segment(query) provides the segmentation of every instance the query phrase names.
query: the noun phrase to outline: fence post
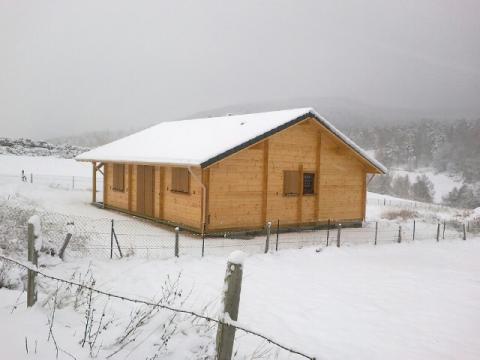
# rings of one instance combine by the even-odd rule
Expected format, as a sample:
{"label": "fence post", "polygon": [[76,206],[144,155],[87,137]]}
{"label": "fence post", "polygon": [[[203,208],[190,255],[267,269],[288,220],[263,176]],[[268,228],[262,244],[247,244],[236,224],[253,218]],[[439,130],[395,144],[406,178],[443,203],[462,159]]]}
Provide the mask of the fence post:
{"label": "fence post", "polygon": [[[35,222],[39,220],[34,220],[32,215],[28,222],[28,261],[35,266],[39,265],[38,264],[38,250],[35,243],[37,238],[41,234],[34,234],[41,229],[35,229]],[[27,307],[31,307],[36,303],[37,297],[37,293],[35,281],[36,279],[36,273],[32,270],[28,270],[27,279]]]}
{"label": "fence post", "polygon": [[412,240],[415,240],[416,224],[416,220],[413,220],[413,231]]}
{"label": "fence post", "polygon": [[174,251],[175,257],[179,257],[179,227],[176,227],[175,230],[175,246]]}
{"label": "fence post", "polygon": [[327,232],[326,247],[330,246],[329,245],[329,238],[330,228],[330,224],[331,220],[329,219],[328,218],[327,227]]}
{"label": "fence post", "polygon": [[31,173],[30,176],[30,183],[33,183],[33,173]]}
{"label": "fence post", "polygon": [[466,226],[464,222],[463,225],[463,240],[466,240]]}
{"label": "fence post", "polygon": [[269,249],[270,238],[271,226],[271,222],[267,222],[266,227],[266,237],[265,248],[264,253],[268,253]]}
{"label": "fence post", "polygon": [[[219,320],[223,322],[228,322],[230,320],[236,321],[238,318],[238,314],[240,298],[243,269],[243,261],[245,254],[240,251],[234,251],[229,257],[227,264],[223,297],[223,308]],[[216,359],[221,360],[230,360],[232,356],[235,333],[236,328],[221,322],[218,326],[216,338]]]}
{"label": "fence post", "polygon": [[468,221],[467,224],[467,232],[470,232],[470,221]]}
{"label": "fence post", "polygon": [[376,221],[375,228],[375,234],[374,245],[377,245],[378,231],[378,221]]}
{"label": "fence post", "polygon": [[75,188],[75,176],[72,176],[72,190],[76,189]]}
{"label": "fence post", "polygon": [[340,223],[338,224],[337,239],[337,247],[340,247],[341,243],[341,234],[342,224]]}
{"label": "fence post", "polygon": [[59,258],[63,260],[64,258],[64,254],[66,249],[68,245],[70,240],[71,240],[72,235],[69,231],[69,233],[67,233],[66,237],[62,246],[59,252]]}
{"label": "fence post", "polygon": [[114,234],[113,236],[114,228],[114,221],[112,218],[111,223],[111,244],[110,259],[114,258],[113,257],[113,240]]}
{"label": "fence post", "polygon": [[399,225],[398,236],[398,243],[401,243],[402,239],[401,226],[402,225]]}
{"label": "fence post", "polygon": [[437,232],[436,241],[439,242],[440,234],[440,223],[438,223],[437,226]]}
{"label": "fence post", "polygon": [[443,226],[443,230],[442,239],[445,239],[445,232],[446,226],[446,222],[444,219]]}
{"label": "fence post", "polygon": [[278,218],[277,222],[277,226],[276,241],[276,251],[278,251],[279,239],[279,226],[280,222]]}

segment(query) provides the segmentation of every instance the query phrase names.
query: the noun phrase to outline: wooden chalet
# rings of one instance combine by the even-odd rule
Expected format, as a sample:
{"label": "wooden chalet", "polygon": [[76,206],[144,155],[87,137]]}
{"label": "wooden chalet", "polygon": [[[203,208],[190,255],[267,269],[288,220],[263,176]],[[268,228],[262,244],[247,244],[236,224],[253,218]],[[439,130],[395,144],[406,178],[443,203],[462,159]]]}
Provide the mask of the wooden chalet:
{"label": "wooden chalet", "polygon": [[93,184],[92,201],[96,204],[96,171],[104,172],[103,206],[156,221],[182,227],[196,232],[215,233],[230,231],[261,230],[269,220],[276,225],[278,219],[282,227],[309,227],[324,224],[330,219],[344,223],[361,223],[365,217],[368,174],[385,174],[385,167],[367,154],[311,108],[169,122],[165,122],[79,155],[76,159],[93,163]]}

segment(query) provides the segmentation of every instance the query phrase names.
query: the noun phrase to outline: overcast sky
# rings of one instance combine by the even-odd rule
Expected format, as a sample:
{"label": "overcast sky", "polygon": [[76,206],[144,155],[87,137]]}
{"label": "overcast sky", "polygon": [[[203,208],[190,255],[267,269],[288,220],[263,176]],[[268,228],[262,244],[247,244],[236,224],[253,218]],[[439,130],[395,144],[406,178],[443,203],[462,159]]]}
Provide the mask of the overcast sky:
{"label": "overcast sky", "polygon": [[137,127],[161,121],[182,118],[199,111],[235,104],[275,101],[301,97],[341,97],[377,106],[436,110],[455,109],[459,116],[480,116],[480,0],[389,1],[385,0],[351,1],[342,0],[290,1],[229,1],[15,0],[0,0],[0,136],[24,136],[38,138],[75,134],[86,131]]}

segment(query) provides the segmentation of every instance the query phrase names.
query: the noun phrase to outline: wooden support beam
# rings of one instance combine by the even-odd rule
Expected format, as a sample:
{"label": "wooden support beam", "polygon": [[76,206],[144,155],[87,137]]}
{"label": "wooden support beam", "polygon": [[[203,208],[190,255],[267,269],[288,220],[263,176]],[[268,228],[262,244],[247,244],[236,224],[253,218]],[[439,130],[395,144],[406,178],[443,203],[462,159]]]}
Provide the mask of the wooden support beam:
{"label": "wooden support beam", "polygon": [[108,177],[107,164],[105,164],[104,167],[104,174],[103,195],[103,205],[104,207],[107,203],[108,193]]}
{"label": "wooden support beam", "polygon": [[269,161],[269,141],[267,138],[263,143],[263,168],[262,191],[262,212],[261,224],[265,224],[267,220],[268,193],[268,183]]}
{"label": "wooden support beam", "polygon": [[165,202],[165,172],[166,168],[162,166],[159,169],[160,174],[159,172],[160,177],[159,182],[159,218],[163,220],[164,220],[164,212],[165,206],[164,208]]}
{"label": "wooden support beam", "polygon": [[367,173],[365,172],[363,177],[362,190],[362,200],[361,204],[362,208],[362,220],[365,220],[366,214],[366,207],[367,189]]}
{"label": "wooden support beam", "polygon": [[96,177],[96,170],[97,170],[96,166],[96,162],[92,162],[92,203],[96,203],[96,193],[97,189],[96,184],[97,184]]}
{"label": "wooden support beam", "polygon": [[315,196],[314,211],[315,221],[319,221],[320,203],[320,195],[321,185],[320,181],[321,171],[321,154],[322,138],[322,134],[320,131],[317,135],[316,161],[316,168],[315,181],[314,190]]}
{"label": "wooden support beam", "polygon": [[133,165],[131,164],[128,165],[128,210],[131,211],[132,211],[133,195]]}
{"label": "wooden support beam", "polygon": [[298,169],[299,175],[299,180],[298,184],[299,188],[299,192],[297,202],[297,222],[299,226],[302,222],[303,214],[303,177],[304,173],[303,168],[303,164],[300,164]]}
{"label": "wooden support beam", "polygon": [[97,165],[96,166],[96,170],[100,170],[104,165],[104,164],[105,163],[101,162]]}
{"label": "wooden support beam", "polygon": [[209,208],[208,204],[209,200],[209,194],[210,172],[210,168],[206,168],[208,169],[202,169],[202,183],[204,187],[202,189],[202,222],[205,224],[201,224],[202,226],[202,232],[207,230],[210,221],[209,216]]}

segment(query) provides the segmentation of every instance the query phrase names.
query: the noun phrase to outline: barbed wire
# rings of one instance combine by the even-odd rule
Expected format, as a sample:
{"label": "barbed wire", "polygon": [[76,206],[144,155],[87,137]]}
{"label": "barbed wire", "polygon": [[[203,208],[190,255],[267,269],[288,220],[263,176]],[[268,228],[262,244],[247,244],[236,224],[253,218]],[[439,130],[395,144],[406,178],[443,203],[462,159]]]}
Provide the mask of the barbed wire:
{"label": "barbed wire", "polygon": [[135,299],[97,289],[92,286],[85,285],[77,282],[60,278],[56,276],[46,274],[38,270],[36,267],[8,257],[0,255],[0,259],[7,261],[27,270],[29,270],[43,277],[48,279],[82,288],[95,293],[106,296],[109,298],[115,298],[124,301],[155,307],[179,313],[190,315],[214,323],[233,327],[246,333],[260,338],[284,350],[289,352],[311,360],[316,360],[315,356],[308,355],[296,349],[284,345],[273,339],[272,339],[265,335],[250,329],[234,320],[222,320],[216,319],[210,316],[197,313],[191,310],[183,309],[139,299]]}

